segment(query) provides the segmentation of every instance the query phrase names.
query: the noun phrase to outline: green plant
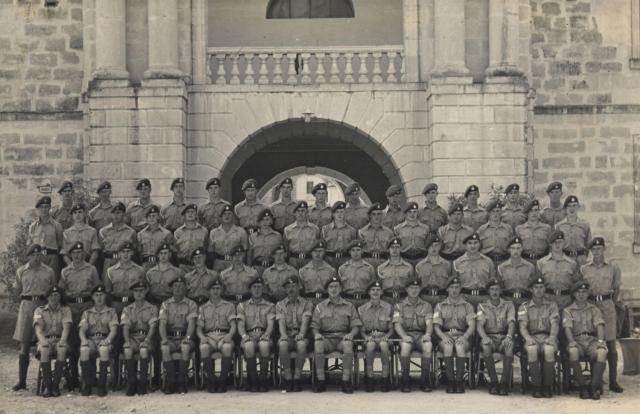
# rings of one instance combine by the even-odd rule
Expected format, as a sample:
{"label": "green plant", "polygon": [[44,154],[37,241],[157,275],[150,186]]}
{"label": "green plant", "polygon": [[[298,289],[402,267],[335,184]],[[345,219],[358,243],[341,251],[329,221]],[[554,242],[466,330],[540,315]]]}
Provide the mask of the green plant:
{"label": "green plant", "polygon": [[[485,200],[478,203],[481,207],[486,207],[487,204],[493,200],[500,199],[504,203],[506,199],[506,195],[504,193],[504,186],[502,185],[492,184],[489,191],[488,196]],[[449,207],[450,207],[457,203],[465,206],[467,205],[467,201],[463,194],[451,193],[447,198]],[[520,193],[518,202],[520,206],[524,206],[528,201],[535,199],[535,195],[532,193]]]}

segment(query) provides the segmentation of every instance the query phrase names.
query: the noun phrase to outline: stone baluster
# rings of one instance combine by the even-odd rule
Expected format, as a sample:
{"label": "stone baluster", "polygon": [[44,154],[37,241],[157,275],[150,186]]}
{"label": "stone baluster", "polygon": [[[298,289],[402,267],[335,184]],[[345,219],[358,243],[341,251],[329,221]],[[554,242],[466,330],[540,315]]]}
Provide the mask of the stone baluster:
{"label": "stone baluster", "polygon": [[217,66],[216,79],[215,83],[219,85],[222,85],[227,83],[225,74],[226,76],[225,68],[224,66],[227,55],[224,53],[219,53],[221,54],[216,54],[215,57],[217,61]]}
{"label": "stone baluster", "polygon": [[368,52],[360,52],[358,55],[360,63],[358,69],[358,80],[357,78],[358,83],[368,83],[369,81],[367,65]]}
{"label": "stone baluster", "polygon": [[297,84],[298,80],[298,77],[295,68],[296,53],[294,52],[289,52],[285,55],[287,55],[287,84]]}
{"label": "stone baluster", "polygon": [[253,66],[253,59],[255,55],[253,53],[249,52],[248,53],[244,53],[245,63],[245,67],[246,65],[245,71],[244,84],[255,84],[255,79],[254,74],[255,74]]}
{"label": "stone baluster", "polygon": [[277,52],[273,54],[274,62],[273,78],[272,83],[275,84],[282,84],[283,82],[282,71],[282,64],[283,54]]}
{"label": "stone baluster", "polygon": [[268,84],[269,82],[269,75],[267,63],[268,54],[266,53],[261,53],[257,56],[259,56],[259,76],[258,83],[261,84]]}
{"label": "stone baluster", "polygon": [[332,83],[340,83],[340,73],[338,65],[338,61],[340,54],[341,53],[333,52],[329,53],[329,54],[331,61],[330,73],[330,77],[329,82]]}
{"label": "stone baluster", "polygon": [[352,62],[354,55],[354,53],[348,52],[344,53],[346,61],[345,68],[345,72],[344,83],[354,83],[353,71],[353,67]]}
{"label": "stone baluster", "polygon": [[316,73],[317,74],[316,79],[316,83],[320,84],[321,83],[327,83],[326,72],[324,65],[324,57],[325,57],[324,53],[320,52],[315,52],[314,55],[316,59],[317,66]]}
{"label": "stone baluster", "polygon": [[372,78],[372,82],[375,83],[382,83],[383,81],[380,60],[381,62],[382,52],[374,52],[372,53],[374,61],[373,63]]}
{"label": "stone baluster", "polygon": [[236,85],[240,84],[240,75],[238,63],[239,63],[239,57],[240,55],[236,53],[232,53],[230,55],[232,62],[230,82],[230,84]]}
{"label": "stone baluster", "polygon": [[310,58],[311,54],[309,53],[302,53],[301,56],[302,62],[301,60],[302,68],[302,76],[301,83],[304,84],[311,84],[312,82],[311,74],[310,69]]}

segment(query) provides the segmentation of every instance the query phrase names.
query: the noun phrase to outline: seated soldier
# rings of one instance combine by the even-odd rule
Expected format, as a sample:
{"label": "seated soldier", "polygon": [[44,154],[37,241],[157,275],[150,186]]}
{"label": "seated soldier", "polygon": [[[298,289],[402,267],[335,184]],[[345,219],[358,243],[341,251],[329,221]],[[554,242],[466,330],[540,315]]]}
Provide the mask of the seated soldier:
{"label": "seated soldier", "polygon": [[342,392],[349,394],[354,392],[350,381],[353,367],[353,339],[357,335],[362,324],[356,309],[351,302],[347,301],[340,296],[341,290],[341,280],[334,277],[325,284],[325,289],[330,297],[317,305],[313,313],[311,326],[314,334],[315,362],[317,380],[314,392],[322,392],[326,391],[325,368],[325,354],[333,352],[341,352],[343,365],[342,382]]}
{"label": "seated soldier", "polygon": [[[43,388],[42,397],[60,397],[59,385],[66,359],[68,347],[68,339],[72,324],[72,318],[70,309],[62,304],[63,293],[61,288],[54,286],[47,296],[48,304],[36,308],[33,317],[33,323],[38,344],[38,350],[40,354],[40,365],[42,373]],[[52,358],[56,360],[52,379],[51,362]]]}
{"label": "seated soldier", "polygon": [[[461,280],[456,275],[448,281],[448,298],[436,305],[433,316],[434,331],[441,341],[439,347],[443,354],[447,380],[447,393],[464,393],[464,371],[466,354],[470,347],[470,340],[475,330],[475,314],[472,305],[461,297]],[[453,358],[455,354],[455,377],[454,372]]]}
{"label": "seated soldier", "polygon": [[[580,388],[580,399],[589,399],[600,400],[600,391],[607,354],[607,346],[605,340],[605,322],[599,308],[594,304],[588,302],[590,286],[587,281],[580,281],[573,285],[574,302],[563,310],[562,322],[568,342],[567,348],[570,363],[574,377]],[[586,355],[591,363],[591,381],[588,387],[585,383],[580,362]]]}
{"label": "seated soldier", "polygon": [[430,381],[430,371],[432,348],[431,338],[433,330],[432,320],[433,316],[433,309],[430,304],[419,297],[421,289],[421,283],[419,279],[414,279],[408,283],[406,288],[408,296],[400,302],[396,304],[393,319],[395,330],[401,340],[400,357],[400,362],[402,373],[401,392],[411,392],[410,377],[410,362],[411,352],[415,350],[422,352],[421,365],[422,369],[421,376],[421,391],[430,392],[433,387]]}
{"label": "seated soldier", "polygon": [[[298,276],[292,276],[283,283],[287,296],[276,304],[276,318],[280,334],[280,338],[278,342],[279,354],[284,370],[284,378],[285,390],[298,392],[302,390],[300,382],[301,380],[302,369],[307,353],[308,343],[307,334],[313,309],[313,303],[306,299],[300,297],[300,282]],[[288,354],[293,351],[296,351],[295,366],[293,376],[291,369],[291,359]]]}
{"label": "seated soldier", "polygon": [[390,346],[389,339],[393,333],[392,312],[393,306],[387,302],[381,300],[383,286],[378,280],[369,285],[367,292],[370,297],[369,301],[357,309],[363,325],[361,334],[365,341],[365,390],[368,392],[374,392],[374,375],[373,368],[375,352],[379,350],[382,367],[381,380],[381,391],[385,392],[389,392],[390,382],[389,376],[390,368]]}
{"label": "seated soldier", "polygon": [[[560,321],[558,305],[545,297],[546,285],[544,278],[538,277],[531,282],[532,299],[521,305],[518,311],[518,319],[520,327],[520,332],[525,342],[525,346],[529,363],[529,371],[534,389],[533,398],[552,398],[552,389],[555,371],[555,359],[558,348],[558,336]],[[542,370],[543,379],[541,381],[541,370],[538,358],[540,354],[544,355]]]}
{"label": "seated soldier", "polygon": [[[274,305],[263,298],[264,281],[260,278],[256,278],[249,285],[252,298],[237,305],[238,332],[241,337],[241,344],[247,366],[248,389],[253,392],[265,392],[269,391],[268,375],[272,341],[271,337],[274,329],[275,311]],[[258,379],[256,359],[256,351],[260,356],[260,375]]]}
{"label": "seated soldier", "polygon": [[82,395],[87,396],[91,394],[91,388],[95,378],[95,357],[99,355],[100,365],[98,392],[98,396],[107,396],[107,376],[112,343],[117,336],[118,318],[115,309],[106,306],[106,290],[104,285],[97,285],[92,291],[93,307],[83,312],[79,326],[80,348],[80,362],[82,370],[83,386]]}
{"label": "seated soldier", "polygon": [[[191,352],[194,345],[192,339],[194,335],[197,316],[197,306],[195,302],[185,296],[186,292],[186,280],[182,275],[169,283],[173,296],[162,303],[159,313],[159,329],[161,353],[166,377],[166,383],[163,392],[167,394],[172,394],[179,390],[182,394],[187,393],[187,371]],[[173,353],[179,354],[177,363],[178,367],[178,375],[176,381],[176,363]]]}
{"label": "seated soldier", "polygon": [[[123,309],[121,320],[123,339],[123,349],[127,379],[127,387],[126,394],[132,397],[136,392],[140,395],[147,394],[149,359],[153,354],[154,339],[158,322],[158,308],[145,300],[148,292],[148,285],[146,281],[137,281],[129,287],[133,294],[134,302]],[[141,379],[137,382],[138,371]],[[140,362],[139,372],[137,358]]]}
{"label": "seated soldier", "polygon": [[[208,285],[209,300],[198,309],[197,334],[200,340],[200,351],[202,360],[204,377],[204,386],[208,392],[216,392],[225,393],[227,389],[227,380],[232,367],[233,338],[237,330],[235,305],[222,299],[222,291],[223,287],[220,279],[215,279]],[[220,382],[216,379],[214,371],[215,362],[212,355],[217,352],[221,352],[221,361]]]}
{"label": "seated soldier", "polygon": [[[482,355],[490,378],[490,384],[489,393],[493,395],[508,395],[512,369],[514,348],[513,338],[516,326],[515,307],[512,302],[501,299],[502,289],[502,282],[498,279],[492,279],[486,286],[489,296],[489,300],[479,304],[477,315],[477,331],[481,338]],[[493,356],[495,352],[503,355],[503,370],[500,384],[499,385]]]}

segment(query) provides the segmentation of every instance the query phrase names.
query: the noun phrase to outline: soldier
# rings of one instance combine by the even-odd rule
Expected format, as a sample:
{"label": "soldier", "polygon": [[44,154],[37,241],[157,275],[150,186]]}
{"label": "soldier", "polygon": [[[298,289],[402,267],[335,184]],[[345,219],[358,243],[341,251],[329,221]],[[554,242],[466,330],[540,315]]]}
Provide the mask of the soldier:
{"label": "soldier", "polygon": [[145,273],[143,268],[135,263],[131,260],[133,253],[133,243],[126,241],[121,244],[117,250],[119,260],[116,264],[106,269],[105,274],[104,283],[106,291],[110,295],[113,307],[120,317],[125,306],[132,301],[133,297],[130,288],[132,284],[145,280]]}
{"label": "soldier", "polygon": [[459,278],[461,285],[461,292],[465,295],[464,298],[475,307],[480,303],[487,300],[487,293],[485,287],[490,280],[496,277],[496,271],[494,263],[488,257],[483,255],[480,251],[481,244],[479,235],[474,233],[463,240],[467,252],[453,262],[453,274]]}
{"label": "soldier", "polygon": [[[48,303],[35,309],[33,316],[33,324],[38,344],[38,351],[40,355],[40,369],[42,373],[43,390],[42,394],[44,398],[60,396],[59,385],[66,362],[67,351],[69,347],[68,340],[72,324],[71,312],[69,308],[62,303],[63,292],[59,287],[53,286],[49,291],[47,297]],[[54,358],[56,360],[54,371],[52,376],[51,362]]]}
{"label": "soldier", "polygon": [[161,213],[162,221],[167,229],[173,233],[184,224],[184,216],[182,213],[186,205],[184,194],[185,194],[185,182],[183,178],[176,178],[172,181],[170,189],[173,193],[173,197],[172,201],[161,209]]}
{"label": "soldier", "polygon": [[509,259],[497,266],[497,274],[504,284],[503,297],[508,300],[512,301],[517,309],[523,303],[530,298],[529,289],[530,284],[536,276],[536,267],[528,261],[522,259],[521,255],[523,250],[523,240],[516,236],[509,242],[508,247],[510,256]]}
{"label": "soldier", "polygon": [[325,260],[337,269],[348,260],[347,246],[357,237],[357,232],[355,228],[348,224],[345,219],[345,212],[346,204],[341,201],[337,201],[332,207],[332,222],[326,225],[322,228],[321,237],[326,243],[327,247],[325,254]]}
{"label": "soldier", "polygon": [[145,178],[139,180],[136,186],[136,190],[138,191],[138,199],[128,204],[125,222],[137,232],[139,232],[147,226],[147,222],[146,220],[148,209],[155,204],[150,197],[152,188],[149,179]]}
{"label": "soldier", "polygon": [[380,203],[375,203],[368,209],[369,223],[358,231],[358,238],[365,241],[364,254],[365,260],[376,268],[388,258],[388,250],[387,246],[390,240],[395,236],[392,230],[382,224],[384,209]]}
{"label": "soldier", "polygon": [[441,256],[447,260],[454,261],[465,253],[465,247],[463,241],[474,232],[472,228],[462,223],[463,215],[463,206],[456,203],[450,207],[448,212],[449,216],[449,222],[438,229],[438,235],[442,242]]}
{"label": "soldier", "polygon": [[296,221],[285,228],[284,233],[284,242],[290,254],[289,264],[298,269],[305,265],[310,259],[309,254],[312,247],[320,236],[320,230],[316,225],[308,221],[308,206],[306,201],[299,201],[294,210]]}
{"label": "soldier", "polygon": [[[437,204],[438,190],[438,185],[434,183],[429,183],[423,189],[422,193],[425,197],[425,206],[419,213],[419,221],[427,225],[431,233],[433,237],[438,231],[438,229],[448,223],[448,213],[441,207]],[[405,209],[405,215],[406,213],[406,207]]]}
{"label": "soldier", "polygon": [[282,245],[276,247],[273,254],[274,264],[266,269],[265,270],[262,276],[265,286],[265,291],[263,295],[265,298],[275,304],[281,300],[284,299],[287,294],[284,284],[289,278],[298,276],[298,270],[286,262],[286,257],[287,253],[284,246]]}
{"label": "soldier", "polygon": [[509,241],[513,238],[514,232],[513,228],[509,225],[502,222],[502,203],[498,200],[494,200],[486,206],[489,216],[489,221],[480,227],[477,232],[480,237],[481,245],[481,253],[492,259],[496,266],[509,258],[509,254],[507,250]]}
{"label": "soldier", "polygon": [[[187,370],[191,352],[194,346],[193,340],[198,312],[196,303],[185,296],[186,292],[186,281],[184,277],[180,276],[168,283],[172,290],[172,297],[162,303],[159,313],[159,331],[163,365],[166,375],[165,394],[172,394],[178,391],[183,394],[187,392]],[[176,382],[176,363],[173,354],[179,354],[177,374]]]}
{"label": "soldier", "polygon": [[224,287],[224,293],[223,298],[236,304],[245,300],[250,296],[250,283],[258,277],[256,270],[244,264],[245,249],[241,246],[236,246],[230,253],[232,260],[232,265],[221,272],[220,277]]}
{"label": "soldier", "polygon": [[[515,333],[516,323],[515,307],[512,302],[501,299],[502,289],[502,282],[498,279],[493,279],[488,282],[486,288],[489,293],[489,300],[478,305],[477,320],[477,331],[480,336],[482,352],[482,356],[490,378],[489,394],[496,395],[508,395],[513,363],[514,347],[513,337]],[[493,354],[498,353],[503,354],[503,370],[499,384]]]}
{"label": "soldier", "polygon": [[175,250],[175,240],[173,234],[168,230],[159,224],[160,212],[159,208],[154,205],[147,208],[146,215],[147,226],[138,233],[136,237],[137,243],[137,249],[140,256],[142,266],[147,271],[156,265],[158,261],[157,252],[158,248],[164,244],[168,245],[171,251]]}
{"label": "soldier", "polygon": [[336,270],[324,260],[324,256],[326,247],[326,243],[322,240],[318,240],[311,251],[311,261],[304,266],[299,271],[300,279],[303,291],[302,297],[309,299],[313,302],[314,307],[321,301],[328,296],[324,288],[325,284],[332,278],[337,277]]}
{"label": "soldier", "polygon": [[[302,368],[306,359],[308,346],[307,334],[313,310],[313,303],[299,296],[300,288],[300,279],[296,276],[291,276],[284,281],[283,286],[286,291],[286,297],[276,304],[275,311],[280,337],[278,341],[279,356],[284,369],[284,390],[298,392],[302,390],[301,381]],[[292,375],[290,352],[296,352],[294,371]]]}
{"label": "soldier", "polygon": [[[531,284],[532,299],[524,303],[517,312],[520,331],[525,343],[525,347],[529,363],[529,371],[534,389],[533,398],[552,398],[551,388],[553,383],[555,371],[555,356],[558,349],[558,335],[560,323],[560,318],[557,304],[545,297],[546,286],[545,279],[539,276]],[[541,370],[538,358],[541,353],[543,357],[542,372],[543,378],[541,381]]]}
{"label": "soldier", "polygon": [[112,219],[112,211],[113,205],[111,200],[112,186],[109,181],[104,181],[98,185],[96,192],[98,195],[98,204],[88,212],[88,220],[90,225],[98,231],[102,228],[110,223]]}
{"label": "soldier", "polygon": [[158,262],[146,272],[146,280],[149,285],[149,301],[158,307],[166,300],[172,296],[172,291],[169,284],[173,280],[179,277],[184,277],[185,273],[179,268],[172,265],[170,261],[171,253],[171,246],[166,243],[162,243],[154,254],[157,258]]}
{"label": "soldier", "polygon": [[551,226],[545,223],[540,221],[540,208],[538,200],[535,199],[528,202],[523,209],[523,213],[527,215],[527,222],[516,227],[516,234],[522,240],[523,248],[522,257],[528,260],[535,265],[537,261],[548,254],[549,247],[548,240],[552,230]]}
{"label": "soldier", "polygon": [[239,225],[245,229],[249,235],[257,230],[258,222],[257,217],[260,212],[267,207],[257,201],[257,183],[255,179],[247,179],[242,186],[242,191],[245,195],[245,199],[236,205],[234,209],[235,214],[239,221]]}
{"label": "soldier", "polygon": [[43,196],[36,201],[37,217],[29,226],[28,233],[28,244],[37,244],[41,246],[43,256],[40,260],[53,270],[57,280],[60,273],[59,253],[63,246],[63,226],[50,216],[51,202],[51,198],[47,196]]}
{"label": "soldier", "polygon": [[279,185],[280,199],[277,203],[272,204],[271,209],[275,217],[275,222],[273,228],[277,231],[281,233],[283,232],[285,227],[291,224],[295,221],[295,216],[294,209],[296,208],[297,202],[291,198],[293,187],[293,182],[290,177],[286,177]]}
{"label": "soldier", "polygon": [[187,285],[186,296],[200,306],[209,300],[209,293],[208,288],[214,280],[219,279],[219,274],[217,271],[208,269],[205,264],[206,258],[206,250],[203,248],[196,248],[191,255],[192,262],[194,266],[193,270],[185,275],[186,285]]}
{"label": "soldier", "polygon": [[111,214],[111,223],[99,229],[98,236],[99,241],[103,249],[102,254],[103,261],[100,264],[104,267],[101,269],[96,266],[100,275],[104,278],[107,270],[118,261],[118,250],[123,243],[129,243],[132,248],[130,253],[134,253],[137,237],[136,232],[130,227],[124,223],[124,217],[126,208],[123,203],[118,202],[112,207]]}
{"label": "soldier", "polygon": [[246,250],[249,246],[248,235],[244,228],[239,226],[234,223],[235,217],[233,210],[231,206],[223,206],[221,213],[221,224],[216,228],[211,230],[209,236],[209,250],[213,257],[213,269],[219,272],[231,266],[232,260],[232,251],[239,246]]}
{"label": "soldier", "polygon": [[[199,307],[197,325],[197,334],[200,340],[200,351],[203,365],[204,381],[203,385],[209,393],[216,392],[225,393],[227,389],[227,380],[232,368],[233,340],[237,327],[235,306],[221,297],[223,287],[220,279],[213,279],[209,286],[209,301]],[[214,369],[215,362],[212,355],[220,351],[221,359],[220,381],[216,380]]]}
{"label": "soldier", "polygon": [[[269,302],[262,297],[264,282],[259,276],[250,282],[249,286],[251,293],[251,298],[245,302],[241,302],[237,307],[238,332],[241,337],[241,345],[247,366],[248,387],[251,392],[267,392],[269,388],[268,375],[271,350],[273,345],[271,337],[274,329],[275,307],[273,303]],[[260,357],[260,375],[258,376],[256,360],[256,352]]]}
{"label": "soldier", "polygon": [[325,354],[333,352],[341,352],[343,365],[342,380],[342,392],[348,394],[354,393],[351,383],[351,377],[353,366],[353,354],[354,350],[353,341],[358,334],[362,323],[354,305],[341,297],[341,281],[334,277],[325,284],[325,289],[328,293],[328,298],[318,304],[313,311],[311,326],[314,336],[314,355],[317,380],[313,392],[320,393],[326,391],[325,368]]}
{"label": "soldier", "polygon": [[[577,281],[572,290],[575,301],[563,310],[562,323],[568,342],[567,350],[574,378],[580,388],[580,399],[589,399],[600,400],[600,392],[607,354],[607,346],[605,342],[605,321],[599,308],[594,304],[588,302],[590,284],[586,281]],[[591,364],[591,381],[589,386],[586,385],[579,360],[587,356]]]}
{"label": "soldier", "polygon": [[[133,396],[136,392],[140,395],[147,395],[147,388],[149,365],[149,359],[153,354],[158,322],[158,307],[146,301],[145,297],[148,292],[148,283],[143,280],[131,284],[129,288],[132,292],[135,302],[127,305],[122,312],[121,321],[123,336],[123,349],[127,379],[127,385],[126,396]],[[140,376],[139,382],[137,380],[138,371]],[[139,372],[138,369],[138,359],[139,361]]]}
{"label": "soldier", "polygon": [[362,255],[364,244],[363,240],[353,240],[348,247],[348,250],[351,258],[344,264],[338,268],[338,277],[341,281],[342,293],[343,297],[353,303],[356,308],[363,304],[367,298],[367,288],[376,278],[375,269],[368,263],[362,259]]}
{"label": "soldier", "polygon": [[248,263],[257,270],[261,276],[265,269],[273,264],[273,254],[275,249],[279,246],[283,244],[283,239],[282,234],[273,229],[273,224],[274,216],[270,209],[265,209],[258,216],[259,227],[258,231],[250,235],[249,240]]}
{"label": "soldier", "polygon": [[616,346],[616,304],[619,300],[621,285],[621,272],[619,266],[605,258],[605,240],[601,237],[595,237],[590,241],[589,246],[592,257],[591,261],[581,267],[581,273],[590,286],[590,298],[601,312],[605,322],[604,331],[608,351],[607,356],[609,367],[609,389],[614,392],[619,393],[623,392],[623,388],[617,383],[617,370],[618,356]]}
{"label": "soldier", "polygon": [[369,286],[367,290],[370,300],[358,308],[358,312],[362,322],[362,329],[361,334],[365,342],[365,388],[366,392],[373,392],[375,389],[373,368],[376,350],[380,352],[380,356],[382,368],[380,386],[381,391],[388,392],[390,387],[390,344],[389,339],[393,335],[394,331],[392,320],[392,305],[382,300],[383,287],[380,282],[374,281]]}
{"label": "soldier", "polygon": [[85,212],[84,205],[78,204],[71,207],[71,213],[73,220],[73,225],[63,231],[63,248],[64,260],[67,265],[71,264],[71,259],[69,255],[69,249],[77,243],[81,242],[84,248],[90,264],[95,265],[98,258],[101,247],[96,230],[85,223]]}
{"label": "soldier", "polygon": [[396,185],[392,185],[386,190],[385,195],[387,198],[388,206],[384,213],[382,224],[392,230],[396,226],[404,221],[404,212],[402,211],[402,207],[400,203],[400,198],[402,194],[402,189]]}
{"label": "soldier", "polygon": [[548,185],[546,190],[549,200],[549,207],[546,207],[542,212],[541,220],[554,228],[557,223],[563,220],[566,216],[566,211],[562,202],[562,183],[558,182],[553,182]]}
{"label": "soldier", "polygon": [[327,204],[328,194],[327,185],[324,183],[318,183],[313,188],[311,192],[315,199],[315,203],[309,212],[309,221],[310,221],[321,229],[326,225],[330,223],[332,219],[332,210],[331,206]]}
{"label": "soldier", "polygon": [[176,230],[174,234],[176,241],[177,248],[176,259],[177,263],[182,270],[186,273],[194,269],[191,260],[191,255],[196,248],[204,247],[206,252],[209,233],[206,228],[197,222],[197,204],[189,204],[183,209],[182,214],[185,219],[185,223]]}
{"label": "soldier", "polygon": [[442,243],[437,235],[427,244],[428,256],[417,264],[415,270],[417,278],[421,281],[422,290],[420,296],[425,301],[429,303],[433,308],[447,296],[447,285],[452,273],[452,263],[440,257],[440,252]]}
{"label": "soldier", "polygon": [[543,276],[546,282],[547,292],[552,300],[557,304],[560,311],[570,304],[571,300],[571,288],[581,277],[577,263],[563,253],[563,248],[565,241],[565,237],[563,232],[556,230],[550,236],[549,243],[551,246],[551,250],[550,254],[537,261],[537,270],[539,275]]}
{"label": "soldier", "polygon": [[489,218],[488,212],[483,208],[478,205],[479,193],[479,188],[475,185],[469,185],[465,191],[464,196],[466,200],[466,205],[463,211],[463,223],[469,227],[476,231],[484,224],[488,222]]}
{"label": "soldier", "polygon": [[389,241],[387,246],[389,254],[389,259],[380,265],[377,269],[377,275],[383,290],[384,300],[393,305],[403,298],[407,295],[405,287],[410,280],[414,278],[414,269],[412,265],[401,258],[400,252],[402,247],[401,240],[395,236]]}
{"label": "soldier", "polygon": [[345,219],[347,223],[357,230],[363,228],[368,222],[368,214],[367,216],[368,206],[362,204],[360,199],[361,187],[357,182],[354,182],[345,189],[344,193],[346,201],[345,214]]}
{"label": "soldier", "polygon": [[430,227],[418,220],[419,209],[418,204],[414,202],[410,202],[404,208],[405,220],[394,228],[394,233],[401,239],[401,243],[403,248],[401,254],[404,259],[414,266],[426,256],[426,244],[431,234]]}
{"label": "soldier", "polygon": [[526,217],[522,210],[520,203],[520,195],[519,190],[520,188],[518,184],[512,183],[507,186],[504,191],[505,195],[506,203],[504,206],[502,216],[502,221],[511,226],[514,230],[518,225],[522,224],[526,221]]}
{"label": "soldier", "polygon": [[[462,281],[457,276],[453,276],[448,282],[448,295],[446,299],[436,305],[433,315],[434,332],[440,339],[439,346],[443,356],[447,380],[446,393],[464,393],[464,370],[467,351],[470,349],[470,339],[475,331],[475,313],[472,305],[461,296]],[[455,377],[453,362],[455,354]]]}
{"label": "soldier", "polygon": [[29,350],[34,337],[33,321],[34,311],[46,302],[48,293],[56,283],[56,277],[53,269],[42,263],[42,246],[35,244],[28,248],[26,254],[28,262],[17,269],[15,290],[20,296],[20,304],[13,339],[20,343],[19,366],[19,380],[12,390],[17,391],[26,388],[26,379],[29,363]]}
{"label": "soldier", "polygon": [[564,204],[567,216],[555,225],[555,229],[563,232],[565,236],[564,254],[577,262],[579,266],[586,264],[588,253],[587,247],[592,238],[590,226],[588,222],[578,217],[579,202],[576,196],[570,195],[565,199]]}
{"label": "soldier", "polygon": [[209,201],[198,208],[198,222],[210,231],[217,227],[221,224],[221,214],[225,206],[232,206],[229,202],[221,198],[221,182],[219,178],[211,178],[206,183],[205,188],[209,196]]}
{"label": "soldier", "polygon": [[95,358],[99,357],[99,375],[97,396],[103,397],[107,395],[107,379],[110,355],[113,348],[113,342],[116,338],[118,325],[118,317],[114,309],[106,305],[107,293],[104,285],[98,285],[93,288],[92,293],[93,306],[83,312],[79,325],[80,349],[80,360],[82,371],[83,388],[81,393],[84,397],[91,395],[96,372]]}
{"label": "soldier", "polygon": [[71,209],[73,206],[74,187],[72,182],[68,181],[64,181],[58,191],[62,199],[62,205],[54,207],[51,211],[51,217],[62,225],[63,231],[72,226],[74,222],[72,216]]}

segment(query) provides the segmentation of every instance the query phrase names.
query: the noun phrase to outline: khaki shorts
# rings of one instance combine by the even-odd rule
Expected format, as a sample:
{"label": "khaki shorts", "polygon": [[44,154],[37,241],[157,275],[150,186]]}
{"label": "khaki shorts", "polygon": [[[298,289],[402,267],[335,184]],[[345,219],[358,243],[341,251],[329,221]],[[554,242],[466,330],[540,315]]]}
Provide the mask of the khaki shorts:
{"label": "khaki shorts", "polygon": [[214,347],[219,350],[225,343],[233,344],[233,339],[226,340],[225,337],[228,333],[218,332],[210,332],[205,335],[207,341],[202,341],[200,345],[208,345]]}
{"label": "khaki shorts", "polygon": [[[249,331],[248,333],[247,331],[247,336],[241,340],[241,344],[244,345],[245,343],[252,342],[256,347],[261,342],[266,342],[260,339],[264,332],[265,331]],[[267,341],[269,343],[269,347],[273,345],[273,342],[271,338]]]}
{"label": "khaki shorts", "polygon": [[[129,336],[129,347],[134,354],[138,354],[141,347],[146,348],[149,352],[153,352],[153,341],[147,343],[141,346],[142,343],[146,337],[146,335],[138,335],[134,336]],[[127,349],[127,346],[123,345],[123,349]]]}
{"label": "khaki shorts", "polygon": [[[88,339],[87,344],[88,347],[91,354],[95,354],[99,351],[100,345],[99,345],[102,341],[106,339],[106,337],[102,338],[92,338]],[[109,353],[110,353],[113,348],[112,344],[108,345]]]}
{"label": "khaki shorts", "polygon": [[[542,353],[544,350],[544,346],[547,345],[545,341],[549,336],[549,335],[542,333],[537,333],[539,334],[532,335],[532,336],[536,342],[537,350],[538,353]],[[558,350],[557,342],[556,340],[554,347],[554,351]],[[526,342],[525,340],[525,347],[527,347]]]}
{"label": "khaki shorts", "polygon": [[[175,353],[182,352],[181,349],[182,342],[184,337],[180,338],[169,337],[168,340],[167,345],[170,353]],[[194,347],[194,342],[190,340],[190,351],[192,351]]]}
{"label": "khaki shorts", "polygon": [[343,347],[344,341],[342,337],[333,337],[329,338],[325,337],[322,340],[324,351],[325,354],[333,352],[343,352]]}
{"label": "khaki shorts", "polygon": [[[488,334],[488,335],[491,340],[491,345],[490,345],[493,353],[505,353],[507,350],[504,345],[503,342],[506,336],[505,334]],[[512,351],[514,347],[513,340],[512,342],[511,348],[510,350]]]}
{"label": "khaki shorts", "polygon": [[591,360],[595,360],[597,357],[597,353],[598,349],[603,348],[606,352],[607,348],[605,344],[600,344],[596,338],[592,336],[580,336],[575,338],[576,344],[575,346],[567,346],[567,352],[574,347],[578,349],[580,359],[585,358],[583,357],[588,356]]}
{"label": "khaki shorts", "polygon": [[[58,338],[47,338],[46,348],[47,346],[49,353],[49,359],[56,359],[59,351],[62,348],[58,345],[60,344],[60,339]],[[45,344],[41,344],[39,341],[38,346],[38,350],[41,354]],[[67,355],[69,351],[68,346],[68,344],[67,347]]]}

